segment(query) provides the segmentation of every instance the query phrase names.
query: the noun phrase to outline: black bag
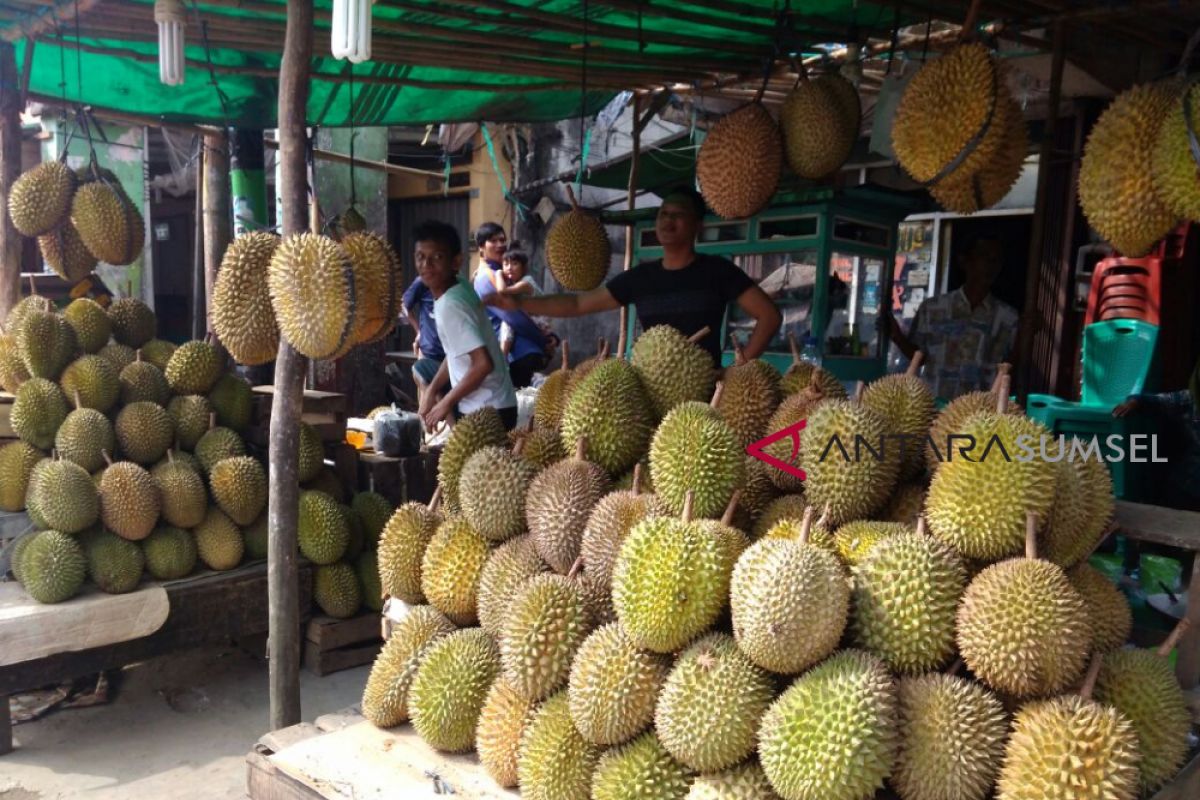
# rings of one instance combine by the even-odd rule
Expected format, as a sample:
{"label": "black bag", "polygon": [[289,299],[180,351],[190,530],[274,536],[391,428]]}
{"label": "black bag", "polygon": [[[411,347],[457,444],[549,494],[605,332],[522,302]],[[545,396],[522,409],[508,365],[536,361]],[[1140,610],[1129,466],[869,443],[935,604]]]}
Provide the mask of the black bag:
{"label": "black bag", "polygon": [[420,453],[424,432],[423,421],[419,415],[411,412],[397,410],[380,412],[374,420],[373,442],[375,451],[389,457],[404,457],[416,455]]}

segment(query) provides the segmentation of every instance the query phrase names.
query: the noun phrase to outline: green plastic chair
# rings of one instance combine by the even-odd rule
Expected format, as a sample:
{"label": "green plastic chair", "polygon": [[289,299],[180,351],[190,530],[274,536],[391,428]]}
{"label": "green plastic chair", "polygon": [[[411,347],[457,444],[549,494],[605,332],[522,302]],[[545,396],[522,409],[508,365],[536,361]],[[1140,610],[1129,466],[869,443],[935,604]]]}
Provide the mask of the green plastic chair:
{"label": "green plastic chair", "polygon": [[[1131,395],[1150,390],[1155,382],[1155,354],[1159,327],[1139,320],[1117,319],[1098,322],[1085,327],[1082,348],[1082,375],[1081,398],[1078,403],[1051,395],[1035,394],[1028,396],[1025,412],[1057,435],[1103,438],[1112,434],[1127,435],[1144,432],[1142,424],[1129,418],[1113,418],[1112,409]],[[1130,468],[1142,466],[1120,461],[1109,463],[1116,496],[1125,499],[1139,499],[1141,493],[1137,471]]]}

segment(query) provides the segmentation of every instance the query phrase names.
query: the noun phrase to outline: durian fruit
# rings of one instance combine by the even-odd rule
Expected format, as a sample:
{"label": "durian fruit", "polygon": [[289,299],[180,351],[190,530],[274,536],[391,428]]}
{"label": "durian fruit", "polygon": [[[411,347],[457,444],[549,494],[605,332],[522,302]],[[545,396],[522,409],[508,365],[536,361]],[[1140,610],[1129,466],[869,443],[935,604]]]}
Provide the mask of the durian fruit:
{"label": "durian fruit", "polygon": [[[940,464],[953,456],[956,460],[963,458],[955,451],[957,443],[949,438],[960,434],[967,419],[980,412],[994,412],[1001,408],[1009,415],[1021,416],[1023,412],[1019,406],[1008,404],[998,404],[998,390],[969,392],[953,399],[936,415],[928,432],[925,448],[926,463],[929,471],[934,472]],[[1001,364],[1002,371],[997,378],[997,388],[1001,377],[1007,374],[1008,364]]]}
{"label": "durian fruit", "polygon": [[411,686],[422,658],[434,641],[453,632],[456,628],[441,613],[429,606],[420,605],[412,607],[404,618],[392,629],[391,634],[374,662],[366,683],[361,704],[363,716],[378,727],[387,728],[401,724],[409,718],[408,698]]}
{"label": "durian fruit", "polygon": [[1132,611],[1124,594],[1104,575],[1085,562],[1081,562],[1067,573],[1068,580],[1084,600],[1092,634],[1092,651],[1103,653],[1121,648],[1128,640],[1132,630]]}
{"label": "durian fruit", "polygon": [[314,480],[322,470],[324,466],[324,445],[318,431],[310,424],[301,422],[299,432],[299,455],[298,478],[302,483]]}
{"label": "durian fruit", "polygon": [[313,575],[313,600],[325,615],[338,619],[345,619],[353,616],[362,605],[362,592],[353,566],[342,561],[332,564],[316,566]]}
{"label": "durian fruit", "polygon": [[87,572],[87,561],[82,549],[76,540],[67,534],[56,530],[46,530],[35,534],[23,548],[20,563],[20,577],[25,591],[38,602],[49,604],[62,602],[76,595],[84,583]]}
{"label": "durian fruit", "polygon": [[866,800],[875,796],[892,770],[899,741],[896,728],[897,704],[895,685],[884,663],[868,653],[845,649],[798,678],[765,712],[759,734],[759,755],[762,767],[773,788],[785,800]]}
{"label": "durian fruit", "polygon": [[132,348],[114,341],[103,346],[96,354],[110,362],[118,374],[127,366],[135,361],[136,355],[136,351]]}
{"label": "durian fruit", "polygon": [[688,494],[693,494],[693,512],[697,517],[710,518],[719,516],[727,506],[734,492],[745,480],[745,457],[736,435],[713,408],[723,394],[723,387],[719,385],[712,405],[689,401],[675,407],[666,417],[655,432],[650,449],[651,474],[657,496],[672,513],[681,514]]}
{"label": "durian fruit", "polygon": [[53,445],[57,430],[66,418],[68,411],[66,399],[58,385],[44,378],[33,378],[24,382],[16,393],[10,413],[10,423],[14,431],[21,440],[36,448],[47,450]]}
{"label": "durian fruit", "polygon": [[638,647],[660,653],[677,652],[710,627],[724,608],[729,595],[730,577],[743,545],[730,537],[718,536],[692,520],[690,500],[681,518],[667,517],[649,518],[634,527],[622,544],[613,572],[612,587],[613,602],[620,625]]}
{"label": "durian fruit", "polygon": [[523,800],[590,800],[593,773],[602,751],[601,747],[589,742],[577,731],[570,715],[568,693],[563,691],[543,702],[522,734],[518,752],[518,780]]}
{"label": "durian fruit", "polygon": [[213,410],[217,415],[217,425],[242,433],[249,426],[252,418],[254,398],[250,385],[247,381],[231,373],[226,373],[219,378],[207,396]]}
{"label": "durian fruit", "polygon": [[161,371],[165,371],[170,358],[178,347],[174,343],[161,339],[155,338],[145,343],[140,348],[142,359],[156,367]]}
{"label": "durian fruit", "polygon": [[671,667],[669,657],[637,648],[617,623],[609,623],[593,631],[581,645],[571,666],[568,685],[569,710],[575,727],[586,740],[597,745],[616,745],[631,739],[653,722],[657,697]]}
{"label": "durian fruit", "polygon": [[382,611],[383,605],[382,589],[380,584],[377,559],[377,552],[373,550],[366,550],[354,561],[354,568],[362,594],[362,605],[370,611],[378,613]]}
{"label": "durian fruit", "polygon": [[802,672],[832,653],[841,639],[847,623],[850,599],[850,589],[844,569],[833,553],[808,542],[813,513],[809,510],[798,540],[763,538],[747,548],[735,564],[729,591],[734,636],[741,650],[758,666],[776,673],[793,674]]}
{"label": "durian fruit", "polygon": [[829,74],[813,79],[803,78],[786,97],[780,111],[780,123],[788,165],[800,177],[812,180],[820,179],[836,171],[848,158],[858,135],[861,111],[856,87],[838,74]]}
{"label": "durian fruit", "polygon": [[478,720],[488,691],[500,671],[500,653],[492,638],[479,628],[469,628],[438,637],[424,653],[408,692],[409,716],[417,733],[433,748],[448,752],[466,752],[474,747]]}
{"label": "durian fruit", "polygon": [[481,710],[477,727],[475,745],[481,766],[500,787],[512,787],[517,785],[517,761],[521,735],[532,720],[538,703],[528,699],[501,676],[491,686]]}
{"label": "durian fruit", "polygon": [[202,470],[206,475],[210,473],[215,465],[225,459],[246,455],[246,447],[242,438],[235,432],[227,428],[217,426],[209,428],[195,443],[194,454],[200,463]]}
{"label": "durian fruit", "polygon": [[654,732],[648,731],[629,743],[606,751],[597,763],[592,782],[592,799],[597,800],[684,800],[690,787],[691,771],[669,754]]}
{"label": "durian fruit", "polygon": [[161,516],[168,524],[177,528],[190,529],[201,523],[206,513],[208,497],[203,479],[197,471],[182,461],[176,461],[171,451],[167,451],[167,462],[156,465],[151,471],[151,476],[159,490],[161,501]]}
{"label": "durian fruit", "polygon": [[583,575],[586,580],[594,581],[607,592],[611,590],[613,568],[622,544],[629,533],[638,523],[651,516],[663,516],[669,514],[668,508],[655,496],[640,493],[642,472],[639,466],[635,467],[636,472],[633,489],[626,491],[614,491],[602,497],[592,510],[584,530],[580,551],[583,562]]}
{"label": "durian fruit", "polygon": [[1175,216],[1187,219],[1200,219],[1200,191],[1197,187],[1198,166],[1191,149],[1186,114],[1185,94],[1190,97],[1190,124],[1193,131],[1200,130],[1200,93],[1192,83],[1168,109],[1159,129],[1156,140],[1153,144],[1152,164],[1154,188],[1160,200]]}
{"label": "durian fruit", "polygon": [[128,460],[144,465],[150,465],[163,458],[175,438],[175,425],[167,411],[157,404],[141,401],[123,407],[116,417],[114,429],[121,452]]}
{"label": "durian fruit", "polygon": [[666,750],[683,764],[701,773],[712,773],[734,766],[754,752],[759,721],[775,696],[774,679],[767,671],[753,664],[737,646],[732,636],[724,633],[712,633],[697,641],[678,657],[664,685],[655,709],[655,729]]}
{"label": "durian fruit", "polygon": [[745,478],[739,494],[739,500],[733,521],[734,526],[745,532],[749,532],[753,530],[758,520],[772,502],[780,496],[780,491],[775,485],[771,473],[776,472],[776,468],[751,455],[745,455]]}
{"label": "durian fruit", "polygon": [[421,568],[421,589],[428,602],[458,625],[467,626],[476,624],[478,590],[481,574],[490,552],[489,544],[463,517],[449,517],[441,524],[425,550]]}
{"label": "durian fruit", "polygon": [[1154,182],[1153,155],[1160,127],[1179,100],[1181,85],[1169,79],[1160,83],[1138,85],[1118,95],[1091,128],[1080,163],[1078,185],[1079,202],[1090,226],[1123,255],[1129,257],[1140,257],[1174,227],[1178,217],[1156,190]]}
{"label": "durian fruit", "polygon": [[56,379],[67,365],[78,355],[78,345],[73,328],[57,313],[34,310],[28,313],[15,333],[18,351],[25,369],[31,376],[52,379]]}
{"label": "durian fruit", "polygon": [[590,291],[602,283],[609,270],[611,258],[611,246],[605,227],[599,218],[581,209],[576,201],[573,190],[567,184],[567,190],[572,208],[568,213],[559,217],[549,231],[545,244],[547,264],[558,283],[567,291]]}
{"label": "durian fruit", "polygon": [[23,510],[26,504],[26,493],[32,469],[45,456],[41,451],[24,441],[15,441],[0,446],[0,511],[17,512]]}
{"label": "durian fruit", "polygon": [[995,141],[996,153],[975,173],[965,173],[959,168],[929,187],[930,194],[946,210],[962,214],[971,214],[994,205],[1004,198],[1020,178],[1029,149],[1028,135],[1021,106],[1011,94],[1006,83],[1000,83],[997,88],[995,111],[987,136]]}
{"label": "durian fruit", "polygon": [[964,661],[974,675],[997,691],[1020,697],[1042,696],[1062,691],[1079,679],[1086,664],[1092,640],[1087,607],[1060,567],[1036,557],[1033,515],[1029,514],[1028,557],[1011,559],[991,565],[974,577],[963,596],[957,612],[957,646]]}
{"label": "durian fruit", "polygon": [[189,341],[177,348],[168,361],[164,374],[171,389],[176,395],[206,395],[223,372],[222,357],[216,348],[204,341]]}
{"label": "durian fruit", "polygon": [[723,391],[716,406],[717,411],[733,431],[742,449],[773,431],[768,425],[782,398],[780,386],[781,375],[772,365],[760,359],[754,359],[740,363],[736,363],[725,370],[723,381]]}
{"label": "durian fruit", "polygon": [[718,215],[727,219],[749,217],[766,207],[777,188],[783,161],[783,143],[779,128],[769,112],[759,102],[752,102],[720,119],[709,131],[697,155],[696,167],[699,186],[706,202]]}
{"label": "durian fruit", "polygon": [[518,442],[522,444],[519,454],[522,459],[534,467],[535,473],[543,470],[552,464],[565,458],[567,453],[563,446],[557,429],[545,428],[536,428],[531,431],[513,431],[509,438],[515,448]]}
{"label": "durian fruit", "polygon": [[7,334],[0,334],[0,389],[14,395],[21,385],[31,377],[21,359],[18,346],[15,337]]}
{"label": "durian fruit", "polygon": [[689,339],[670,325],[656,325],[647,330],[634,342],[630,362],[637,372],[650,399],[656,416],[661,419],[678,404],[688,401],[708,401],[712,396],[716,381],[711,355],[693,341],[699,334]]}
{"label": "durian fruit", "polygon": [[886,504],[878,514],[880,520],[900,523],[911,526],[915,526],[924,509],[926,494],[926,486],[921,483],[899,483]]}
{"label": "durian fruit", "polygon": [[851,567],[857,566],[870,555],[876,546],[887,539],[904,534],[912,530],[910,526],[899,523],[885,522],[870,520],[857,520],[838,527],[834,535],[834,545],[839,556],[844,563]]}
{"label": "durian fruit", "polygon": [[650,442],[654,424],[649,399],[636,370],[622,359],[608,359],[598,365],[575,387],[562,412],[561,432],[564,449],[573,446],[582,436],[586,441],[585,458],[614,475],[629,469],[643,457]]}
{"label": "durian fruit", "polygon": [[[809,417],[825,398],[820,392],[819,386],[813,385],[800,392],[786,396],[776,409],[765,428],[772,434],[792,427]],[[763,452],[777,460],[789,464],[798,464],[803,438],[798,431],[763,447]],[[792,493],[803,491],[804,484],[799,477],[782,469],[776,464],[771,464],[769,471],[769,477],[780,491]]]}
{"label": "durian fruit", "polygon": [[570,383],[571,373],[569,362],[569,342],[564,339],[561,346],[561,361],[559,369],[550,373],[538,389],[534,400],[533,418],[535,430],[544,429],[558,430],[568,396],[567,390]]}
{"label": "durian fruit", "polygon": [[348,543],[341,560],[351,564],[365,551],[366,543],[366,536],[362,522],[349,506],[343,503],[338,503],[338,509],[346,523],[349,534]]}
{"label": "durian fruit", "polygon": [[1112,707],[1131,722],[1136,736],[1140,755],[1139,770],[1141,787],[1144,793],[1152,793],[1175,777],[1188,758],[1191,717],[1186,700],[1168,657],[1177,640],[1177,635],[1173,635],[1156,651],[1133,649],[1115,650],[1105,655],[1099,673],[1096,688],[1096,698],[1099,702]]}
{"label": "durian fruit", "polygon": [[[262,560],[268,558],[268,515],[264,512],[256,521],[243,528],[243,535],[245,547],[245,556],[248,561],[255,560]],[[382,600],[379,605],[382,609]]]}
{"label": "durian fruit", "polygon": [[41,458],[30,471],[25,495],[26,512],[35,528],[45,529],[50,527],[43,514],[39,504],[40,499],[38,486],[42,478],[48,472],[48,467],[54,463],[54,458]]}
{"label": "durian fruit", "polygon": [[105,530],[98,530],[94,536],[90,536],[82,543],[87,563],[88,576],[102,591],[112,594],[128,593],[138,587],[145,563],[145,557],[139,545],[115,535]]}
{"label": "durian fruit", "polygon": [[140,254],[144,245],[144,222],[124,192],[110,185],[107,180],[96,180],[82,184],[75,192],[71,202],[70,219],[87,249],[98,259],[109,264],[121,266],[131,264]]}
{"label": "durian fruit", "polygon": [[241,562],[244,551],[244,540],[239,529],[224,513],[215,507],[210,507],[207,512],[203,521],[192,531],[196,541],[198,554],[201,561],[211,569],[220,571],[234,568]]}
{"label": "durian fruit", "polygon": [[463,515],[476,531],[490,541],[503,541],[521,533],[525,528],[525,497],[535,472],[530,464],[503,447],[489,446],[477,451],[468,458],[461,473],[462,485],[470,487],[470,491],[461,494],[460,501]]}
{"label": "durian fruit", "polygon": [[577,444],[575,457],[558,462],[539,473],[532,481],[526,497],[526,521],[539,555],[553,569],[561,574],[569,572],[579,555],[583,533],[592,509],[609,488],[609,479],[604,470],[582,458],[583,440]]}
{"label": "durian fruit", "polygon": [[120,394],[120,386],[117,373],[107,360],[95,355],[85,355],[68,364],[60,376],[59,382],[65,396],[77,400],[76,406],[95,409],[103,413],[109,411],[116,403]]}
{"label": "durian fruit", "polygon": [[1041,534],[1039,546],[1044,558],[1065,567],[1081,562],[1106,536],[1114,508],[1111,477],[1107,466],[1103,461],[1091,458],[1081,459],[1067,457],[1057,462],[1055,498],[1047,523]]}
{"label": "durian fruit", "polygon": [[74,300],[63,309],[62,316],[74,330],[80,349],[85,353],[93,354],[99,352],[109,341],[112,331],[112,324],[105,309],[88,297],[81,297]]}
{"label": "durian fruit", "polygon": [[213,290],[211,317],[214,333],[236,362],[248,365],[266,364],[276,357],[280,335],[268,288],[268,272],[270,263],[279,243],[279,237],[270,232],[254,231],[237,237],[224,252]]}
{"label": "durian fruit", "polygon": [[779,800],[756,759],[721,773],[696,776],[687,795],[687,800]]}
{"label": "durian fruit", "polygon": [[878,413],[887,421],[889,435],[907,437],[900,440],[900,480],[905,481],[914,479],[924,471],[924,439],[936,413],[935,399],[932,392],[916,373],[923,359],[919,351],[914,356],[906,373],[885,376],[869,384],[863,393],[862,404]]}
{"label": "durian fruit", "polygon": [[351,340],[354,345],[378,341],[391,332],[395,324],[403,290],[400,284],[403,273],[398,257],[387,240],[373,232],[363,231],[351,233],[343,237],[340,243],[347,255],[353,271],[354,303],[354,327],[351,333]]}
{"label": "durian fruit", "polygon": [[[121,370],[118,377],[121,404],[126,405],[141,401],[148,401],[164,407],[168,405],[171,395],[171,391],[161,370],[149,362],[140,360],[140,355],[138,360]],[[99,359],[103,363],[108,363],[105,359]]]}
{"label": "durian fruit", "polygon": [[[986,412],[967,418],[960,430],[963,435],[973,436],[978,448],[989,448],[988,453],[976,452],[969,458],[956,458],[940,464],[933,477],[926,502],[926,512],[931,534],[957,549],[964,557],[980,560],[995,560],[1019,553],[1025,540],[1027,513],[1033,512],[1040,526],[1050,513],[1056,485],[1056,464],[1044,460],[1035,452],[1032,458],[1021,460],[1020,442],[1035,443],[1050,435],[1043,426],[1029,418]],[[1006,459],[1001,448],[1010,456]]]}
{"label": "durian fruit", "polygon": [[480,574],[477,601],[477,614],[480,626],[499,640],[509,616],[508,609],[523,585],[534,576],[546,571],[548,567],[537,554],[532,538],[527,534],[513,538],[491,551]]}
{"label": "durian fruit", "polygon": [[21,562],[24,550],[34,537],[42,531],[33,530],[21,534],[12,542],[10,552],[10,570],[13,576],[18,582],[22,582]]}
{"label": "durian fruit", "polygon": [[113,338],[119,343],[134,349],[140,348],[155,337],[157,324],[154,312],[143,302],[135,298],[126,297],[115,300],[108,308],[108,314],[111,322]]}
{"label": "durian fruit", "polygon": [[482,448],[489,446],[503,446],[507,440],[503,423],[494,408],[485,407],[460,418],[452,429],[438,461],[438,481],[443,491],[443,501],[449,511],[456,512],[460,509],[459,486],[461,472],[469,457]]}
{"label": "durian fruit", "polygon": [[34,293],[23,297],[9,312],[4,322],[4,332],[10,335],[15,335],[20,329],[26,316],[35,311],[55,312],[56,305],[48,298]]}
{"label": "durian fruit", "polygon": [[877,511],[889,497],[897,481],[899,463],[881,448],[880,459],[857,445],[862,440],[873,446],[880,444],[888,431],[887,423],[882,416],[859,403],[841,400],[824,402],[813,411],[801,436],[801,466],[806,473],[805,493],[810,503],[828,515],[829,524],[836,526],[845,522],[866,517]]}
{"label": "durian fruit", "polygon": [[933,673],[903,678],[898,683],[899,723],[899,751],[890,782],[902,800],[985,800],[989,795],[999,770],[1008,734],[1008,721],[1001,702],[984,687],[957,676]]}
{"label": "durian fruit", "polygon": [[78,408],[67,415],[55,436],[55,447],[60,457],[78,464],[89,473],[97,471],[105,464],[104,452],[115,452],[116,439],[112,423],[99,411],[89,408]]}
{"label": "durian fruit", "polygon": [[767,504],[755,522],[750,532],[750,538],[755,541],[761,538],[781,521],[790,520],[797,522],[802,520],[809,505],[803,494],[785,494],[774,499]]}
{"label": "durian fruit", "polygon": [[801,358],[801,351],[795,337],[789,335],[789,344],[792,351],[793,361],[781,378],[780,388],[785,398],[800,393],[812,386],[814,393],[820,397],[832,399],[844,399],[848,396],[845,387],[832,373]]}
{"label": "durian fruit", "polygon": [[955,653],[955,617],[959,599],[966,587],[967,573],[958,555],[946,545],[920,532],[910,531],[898,534],[879,543],[854,570],[855,582],[853,593],[854,627],[857,644],[883,658],[894,671],[904,674],[916,674],[941,668]]}
{"label": "durian fruit", "polygon": [[[779,521],[759,537],[765,539],[792,541],[800,541],[805,534],[807,523],[802,519],[785,518]],[[827,528],[822,520],[817,520],[808,527],[806,542],[830,553],[838,559],[839,563],[846,563],[841,559],[834,537],[834,532]]]}
{"label": "durian fruit", "polygon": [[38,466],[38,477],[31,479],[27,501],[31,509],[35,507],[40,517],[39,527],[46,527],[68,534],[78,533],[93,525],[99,517],[101,506],[95,485],[90,476],[83,468],[73,462],[62,460],[52,460]]}
{"label": "durian fruit", "polygon": [[12,184],[8,199],[9,214],[14,228],[24,236],[33,237],[49,232],[61,223],[68,215],[76,182],[74,174],[66,164],[56,160],[42,162],[20,175]]}
{"label": "durian fruit", "polygon": [[355,515],[362,524],[368,547],[372,550],[376,548],[382,531],[395,510],[394,506],[383,496],[373,491],[356,493],[349,503]]}
{"label": "durian fruit", "polygon": [[590,631],[591,624],[582,593],[573,578],[547,573],[537,575],[527,580],[510,603],[499,641],[504,679],[530,700],[543,700],[566,684],[574,655]]}
{"label": "durian fruit", "polygon": [[91,274],[99,263],[98,259],[88,250],[75,226],[68,219],[56,228],[37,237],[39,250],[44,260],[59,277],[69,283],[77,283]]}
{"label": "durian fruit", "polygon": [[203,471],[201,463],[193,454],[177,448],[173,448],[168,450],[164,457],[155,466],[160,466],[173,460],[179,462],[193,470],[198,475],[203,475]]}
{"label": "durian fruit", "polygon": [[1027,703],[1016,713],[998,781],[997,800],[1074,800],[1081,797],[1105,798],[1109,800],[1133,800],[1139,796],[1139,743],[1135,727],[1119,709],[1089,699],[1092,680],[1090,676],[1081,694],[1067,694],[1048,700]]}
{"label": "durian fruit", "polygon": [[[409,502],[398,507],[385,526],[380,536],[378,551],[380,578],[383,593],[411,604],[424,603],[425,599],[421,589],[422,562],[425,550],[442,520],[434,502],[427,506],[421,503]],[[441,498],[435,494],[435,499]]]}
{"label": "durian fruit", "polygon": [[238,525],[250,525],[267,506],[267,475],[260,462],[251,456],[240,456],[221,460],[215,464],[209,474],[209,487],[215,503]]}
{"label": "durian fruit", "polygon": [[124,461],[111,464],[104,471],[99,484],[100,516],[107,529],[128,540],[135,541],[146,538],[154,528],[161,512],[162,502],[158,486],[148,471],[132,462]]}
{"label": "durian fruit", "polygon": [[336,501],[322,492],[308,490],[300,492],[297,534],[298,544],[301,554],[315,564],[331,564],[342,558],[346,551],[350,537],[350,530],[346,519]]}
{"label": "durian fruit", "polygon": [[563,397],[564,405],[581,381],[597,366],[602,363],[610,357],[610,345],[603,336],[598,339],[596,354],[578,363],[575,367],[571,369],[567,379]]}
{"label": "durian fruit", "polygon": [[156,580],[174,580],[190,574],[195,567],[198,557],[196,542],[191,533],[178,527],[160,526],[139,543],[143,550],[147,572]]}
{"label": "durian fruit", "polygon": [[268,270],[268,286],[272,305],[282,336],[301,354],[314,359],[326,359],[342,352],[351,343],[355,319],[355,300],[354,270],[344,249],[328,237],[307,233],[287,237],[280,243],[271,258]]}

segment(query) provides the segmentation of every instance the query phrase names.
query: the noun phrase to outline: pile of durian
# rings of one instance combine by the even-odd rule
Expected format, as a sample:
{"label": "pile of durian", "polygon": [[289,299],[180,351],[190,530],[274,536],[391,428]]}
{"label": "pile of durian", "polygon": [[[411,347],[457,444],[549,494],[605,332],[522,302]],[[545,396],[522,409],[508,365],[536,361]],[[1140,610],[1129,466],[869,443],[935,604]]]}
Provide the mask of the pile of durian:
{"label": "pile of durian", "polygon": [[145,222],[139,210],[110,171],[91,164],[75,172],[61,161],[47,161],[39,164],[17,178],[8,197],[8,209],[13,226],[23,235],[37,238],[41,253],[47,264],[64,280],[75,283],[88,276],[100,262],[116,265],[129,265],[142,253],[145,236]]}
{"label": "pile of durian", "polygon": [[[0,511],[26,511],[37,530],[15,540],[11,570],[33,599],[50,604],[71,599],[89,579],[103,592],[120,593],[135,590],[142,579],[169,580],[185,577],[199,566],[224,571],[267,555],[267,471],[243,437],[252,422],[253,398],[249,383],[228,370],[222,353],[207,341],[191,341],[178,346],[156,337],[157,321],[151,309],[135,298],[118,299],[106,309],[88,297],[76,298],[60,312],[48,298],[31,294],[12,310],[0,335],[0,387],[14,395],[10,422],[19,440],[0,446]],[[380,609],[374,545],[394,507],[373,491],[346,498],[340,481],[324,463],[324,447],[316,429],[300,424],[301,552],[315,563],[313,595],[321,609],[334,616],[351,616],[363,605]]]}

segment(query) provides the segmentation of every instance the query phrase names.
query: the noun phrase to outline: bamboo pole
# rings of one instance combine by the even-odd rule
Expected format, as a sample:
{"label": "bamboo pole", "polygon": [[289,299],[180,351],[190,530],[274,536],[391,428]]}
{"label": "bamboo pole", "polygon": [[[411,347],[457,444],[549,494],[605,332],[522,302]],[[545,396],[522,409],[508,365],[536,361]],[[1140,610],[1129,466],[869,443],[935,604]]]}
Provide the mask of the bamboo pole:
{"label": "bamboo pole", "polygon": [[[204,168],[204,195],[203,206],[204,228],[204,248],[205,308],[210,309],[214,286],[220,263],[232,238],[232,220],[229,151],[228,134],[215,132],[206,135],[203,140]],[[210,313],[206,313],[205,333],[213,333]]]}
{"label": "bamboo pole", "polygon": [[56,27],[58,20],[71,18],[76,14],[82,16],[98,4],[100,0],[56,0],[56,2],[37,3],[44,8],[30,12],[25,18],[18,19],[9,25],[0,36],[5,41],[11,43],[21,39],[31,39]]}
{"label": "bamboo pole", "polygon": [[[281,338],[276,364],[269,441],[268,594],[269,598],[270,720],[272,730],[297,724],[301,718],[299,683],[300,639],[297,555],[299,431],[306,359]],[[306,144],[307,134],[305,113],[309,91],[308,74],[313,48],[313,0],[290,0],[287,6],[287,27],[280,70],[278,121],[280,142],[280,194],[282,201],[282,231],[285,236],[303,233],[308,229]]]}
{"label": "bamboo pole", "polygon": [[[6,42],[0,45],[0,197],[7,199],[10,195],[11,188],[21,172],[21,147],[20,94],[14,45]],[[6,208],[0,211],[0,283],[0,320],[4,319],[21,297],[20,283],[22,246],[21,237],[13,226]]]}
{"label": "bamboo pole", "polygon": [[[193,229],[192,300],[191,337],[197,340],[204,339],[206,334],[207,298],[212,294],[206,291],[205,277],[204,212],[204,165],[202,156],[196,162],[194,169],[195,191]],[[140,360],[140,350],[137,351]]]}
{"label": "bamboo pole", "polygon": [[[632,148],[630,156],[630,168],[627,189],[627,207],[632,212],[636,207],[638,173],[642,126],[641,119],[642,96],[635,94],[632,100]],[[629,271],[633,265],[636,227],[632,223],[626,227],[626,235],[623,271]],[[619,343],[618,358],[624,358],[628,323],[628,305],[622,305],[619,314],[619,322],[618,339]]]}

